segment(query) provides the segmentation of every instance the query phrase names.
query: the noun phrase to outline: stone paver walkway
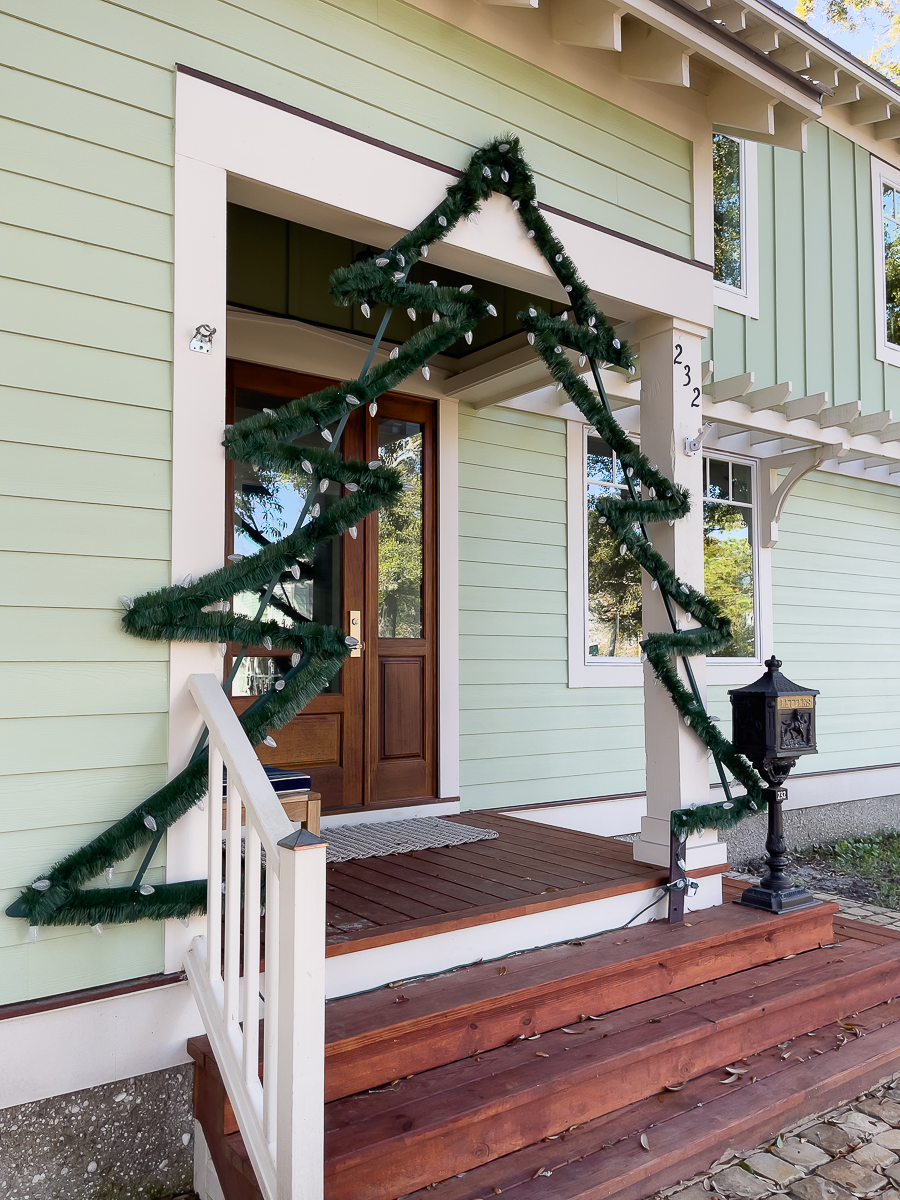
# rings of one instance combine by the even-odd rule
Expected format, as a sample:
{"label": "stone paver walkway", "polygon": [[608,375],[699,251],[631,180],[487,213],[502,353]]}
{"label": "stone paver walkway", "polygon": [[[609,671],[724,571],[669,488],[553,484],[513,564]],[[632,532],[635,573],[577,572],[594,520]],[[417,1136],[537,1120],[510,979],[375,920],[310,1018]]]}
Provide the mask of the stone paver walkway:
{"label": "stone paver walkway", "polygon": [[[807,1119],[780,1134],[775,1140],[750,1152],[727,1151],[707,1172],[658,1192],[651,1200],[712,1200],[716,1195],[741,1200],[758,1200],[783,1194],[797,1200],[852,1200],[863,1197],[878,1200],[900,1200],[900,1073],[851,1102]],[[815,892],[817,898],[838,903],[843,916],[900,930],[900,912],[858,902],[838,895]],[[733,878],[752,878],[734,873]]]}

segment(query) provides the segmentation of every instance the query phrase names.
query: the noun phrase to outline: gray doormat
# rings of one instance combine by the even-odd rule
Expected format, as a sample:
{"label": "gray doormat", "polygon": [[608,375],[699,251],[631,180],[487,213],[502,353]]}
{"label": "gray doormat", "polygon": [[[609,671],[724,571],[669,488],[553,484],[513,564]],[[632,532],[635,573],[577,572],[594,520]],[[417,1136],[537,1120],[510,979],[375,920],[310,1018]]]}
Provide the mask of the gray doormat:
{"label": "gray doormat", "polygon": [[343,825],[322,829],[321,836],[327,843],[327,862],[338,862],[453,846],[496,838],[500,835],[494,830],[467,826],[433,817]]}

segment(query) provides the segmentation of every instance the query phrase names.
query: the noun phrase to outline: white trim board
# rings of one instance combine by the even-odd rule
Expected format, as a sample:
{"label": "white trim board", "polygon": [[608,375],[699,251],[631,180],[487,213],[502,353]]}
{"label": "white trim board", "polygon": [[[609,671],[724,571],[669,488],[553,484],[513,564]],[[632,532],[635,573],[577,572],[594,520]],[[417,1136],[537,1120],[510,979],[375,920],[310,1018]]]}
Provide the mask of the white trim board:
{"label": "white trim board", "polygon": [[876,331],[876,357],[883,362],[900,367],[900,347],[888,342],[886,324],[886,291],[884,245],[884,222],[882,208],[882,186],[884,182],[900,191],[900,170],[873,156],[871,162],[873,220],[873,247],[875,282]]}
{"label": "white trim board", "polygon": [[205,1031],[187,982],[177,983],[36,1013],[0,1020],[0,1109],[102,1085],[189,1062],[185,1041]]}
{"label": "white trim board", "polygon": [[343,813],[332,813],[321,818],[321,827],[323,831],[337,826],[380,823],[389,821],[460,815],[460,802],[457,800],[404,807],[388,808],[376,808]]}
{"label": "white trim board", "polygon": [[716,306],[754,319],[759,319],[759,245],[758,222],[758,166],[757,143],[740,138],[732,138],[740,145],[740,165],[742,264],[743,287],[739,290],[714,280],[714,302]]}
{"label": "white trim board", "polygon": [[[493,960],[513,953],[620,928],[651,902],[661,889],[655,888],[597,900],[591,900],[550,910],[326,958],[326,998],[333,998],[373,989],[397,980],[412,978],[411,965],[416,976],[436,973],[483,959]],[[699,879],[700,889],[687,901],[686,910],[692,912],[722,903],[721,875],[711,875]],[[667,910],[665,898],[661,899],[638,918],[636,925],[664,917]]]}

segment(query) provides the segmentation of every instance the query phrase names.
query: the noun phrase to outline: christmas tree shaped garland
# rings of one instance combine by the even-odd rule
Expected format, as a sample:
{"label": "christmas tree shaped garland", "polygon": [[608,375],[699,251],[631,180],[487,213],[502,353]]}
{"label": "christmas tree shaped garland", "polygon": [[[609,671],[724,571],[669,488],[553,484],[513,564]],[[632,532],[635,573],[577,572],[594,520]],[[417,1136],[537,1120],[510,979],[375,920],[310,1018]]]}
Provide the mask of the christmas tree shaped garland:
{"label": "christmas tree shaped garland", "polygon": [[[374,417],[379,397],[419,371],[429,378],[428,360],[498,313],[467,285],[459,288],[409,282],[409,270],[462,219],[476,220],[480,206],[494,191],[504,194],[569,297],[572,308],[556,318],[534,305],[518,317],[558,385],[620,458],[629,483],[629,498],[610,497],[597,502],[600,517],[661,590],[671,616],[674,604],[700,622],[700,628],[672,632],[648,634],[641,646],[681,715],[716,758],[723,779],[726,766],[747,793],[721,802],[673,812],[673,825],[680,836],[708,826],[726,828],[763,804],[759,776],[710,720],[695,689],[686,687],[678,676],[673,657],[713,653],[731,642],[730,622],[704,594],[682,582],[652,545],[645,524],[682,518],[690,509],[690,497],[649,462],[613,418],[599,374],[600,364],[635,371],[631,353],[594,306],[586,285],[539,209],[533,177],[517,138],[509,134],[477,151],[443,200],[419,225],[384,253],[335,272],[331,291],[340,305],[359,304],[367,317],[375,304],[431,313],[433,320],[369,370],[375,347],[360,378],[252,416],[225,431],[226,456],[264,471],[308,479],[307,500],[293,533],[203,577],[128,600],[123,625],[131,635],[151,640],[229,641],[292,653],[292,668],[240,716],[251,743],[259,744],[303,709],[334,676],[356,642],[336,629],[304,621],[285,624],[263,618],[277,583],[298,577],[298,563],[310,564],[319,543],[355,530],[367,515],[396,501],[403,485],[398,472],[380,465],[341,460],[333,453],[350,412],[365,405]],[[205,880],[153,886],[139,882],[124,888],[86,887],[143,845],[154,847],[162,833],[207,794],[208,758],[202,740],[187,767],[146,801],[26,889],[7,912],[37,925],[92,925],[187,916],[205,909]],[[230,603],[237,594],[250,592],[262,598],[256,619],[235,614]],[[314,498],[334,483],[345,493],[323,511]],[[294,440],[318,430],[323,447],[295,446]],[[595,395],[580,375],[588,362],[598,390]],[[577,370],[566,351],[580,356]]]}

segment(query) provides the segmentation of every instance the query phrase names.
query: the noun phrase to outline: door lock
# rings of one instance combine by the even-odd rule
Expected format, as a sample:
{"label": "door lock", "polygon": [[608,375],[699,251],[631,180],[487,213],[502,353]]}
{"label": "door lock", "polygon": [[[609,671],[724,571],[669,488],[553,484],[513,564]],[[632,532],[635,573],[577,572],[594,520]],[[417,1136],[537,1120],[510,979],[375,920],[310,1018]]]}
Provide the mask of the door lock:
{"label": "door lock", "polygon": [[356,638],[359,643],[356,647],[351,650],[349,658],[360,658],[362,653],[363,645],[361,638],[361,610],[350,610],[349,617],[350,635]]}

